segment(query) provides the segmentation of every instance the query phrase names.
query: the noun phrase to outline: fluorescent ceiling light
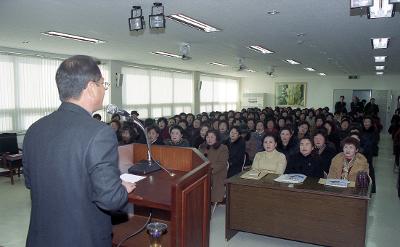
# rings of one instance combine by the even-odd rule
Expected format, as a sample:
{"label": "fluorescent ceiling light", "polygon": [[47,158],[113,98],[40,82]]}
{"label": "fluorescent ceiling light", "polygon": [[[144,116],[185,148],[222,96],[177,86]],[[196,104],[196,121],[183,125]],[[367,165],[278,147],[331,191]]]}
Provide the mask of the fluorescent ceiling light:
{"label": "fluorescent ceiling light", "polygon": [[373,6],[369,7],[368,10],[368,18],[373,19],[380,18],[384,18],[393,17],[394,15],[394,8],[393,4],[389,4],[389,0],[374,0],[374,2]]}
{"label": "fluorescent ceiling light", "polygon": [[290,59],[288,59],[284,61],[290,64],[295,65],[299,64],[301,63],[294,60]]}
{"label": "fluorescent ceiling light", "polygon": [[155,52],[151,52],[151,54],[158,55],[160,55],[168,57],[179,58],[180,58],[181,60],[182,56],[175,54],[162,51],[159,51]]}
{"label": "fluorescent ceiling light", "polygon": [[217,66],[225,67],[229,66],[228,65],[216,62],[210,62],[209,64]]}
{"label": "fluorescent ceiling light", "polygon": [[71,34],[64,33],[53,31],[47,31],[49,32],[45,32],[41,33],[41,34],[54,37],[58,37],[68,39],[70,39],[83,42],[95,43],[97,44],[101,43],[105,43],[107,41],[100,40],[98,39],[85,37]]}
{"label": "fluorescent ceiling light", "polygon": [[372,38],[371,41],[373,48],[374,49],[385,49],[389,46],[388,45],[390,38],[388,37],[386,38]]}
{"label": "fluorescent ceiling light", "polygon": [[374,56],[374,59],[376,63],[385,62],[386,58],[386,56]]}
{"label": "fluorescent ceiling light", "polygon": [[373,0],[351,0],[350,2],[350,6],[351,8],[368,7],[373,5]]}
{"label": "fluorescent ceiling light", "polygon": [[383,72],[376,72],[376,75],[383,75]]}
{"label": "fluorescent ceiling light", "polygon": [[182,14],[172,14],[174,15],[166,16],[170,19],[178,22],[182,24],[187,25],[194,28],[198,29],[205,32],[214,32],[221,31],[221,30],[215,27],[213,27],[207,24]]}
{"label": "fluorescent ceiling light", "polygon": [[400,0],[389,0],[389,3],[392,4],[396,3],[400,3]]}
{"label": "fluorescent ceiling light", "polygon": [[246,69],[245,71],[253,73],[257,71],[250,69]]}
{"label": "fluorescent ceiling light", "polygon": [[308,68],[303,68],[307,71],[308,71],[312,72],[316,70],[315,69],[310,67],[306,67]]}
{"label": "fluorescent ceiling light", "polygon": [[375,66],[376,70],[384,70],[385,66]]}
{"label": "fluorescent ceiling light", "polygon": [[263,54],[270,54],[274,53],[274,52],[263,47],[255,45],[254,45],[247,47],[247,48],[254,51],[259,52]]}
{"label": "fluorescent ceiling light", "polygon": [[318,73],[318,75],[322,76],[326,76],[326,74],[324,73]]}

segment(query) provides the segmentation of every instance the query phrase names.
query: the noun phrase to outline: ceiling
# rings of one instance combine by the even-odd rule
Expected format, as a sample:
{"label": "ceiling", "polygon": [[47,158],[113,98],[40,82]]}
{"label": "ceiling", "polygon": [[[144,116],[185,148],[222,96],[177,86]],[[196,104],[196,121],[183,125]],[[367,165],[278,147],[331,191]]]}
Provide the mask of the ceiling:
{"label": "ceiling", "polygon": [[[275,76],[317,76],[317,72],[325,72],[328,76],[349,75],[375,75],[373,55],[387,55],[385,75],[400,74],[400,13],[396,12],[395,17],[370,20],[365,15],[351,14],[349,0],[254,0],[250,1],[228,0],[162,0],[166,15],[182,13],[222,29],[221,32],[207,33],[199,31],[167,19],[165,32],[151,33],[147,27],[143,33],[129,32],[128,21],[131,5],[141,5],[147,22],[153,1],[137,0],[133,1],[113,0],[0,0],[0,47],[11,48],[60,54],[87,54],[103,59],[119,60],[134,63],[242,77],[250,76],[250,72],[237,72],[237,58],[242,56],[247,67],[257,71],[255,74],[264,75],[269,66],[275,66]],[[103,44],[91,44],[40,35],[46,31],[56,31],[96,38],[107,41]],[[149,52],[161,50],[178,54],[181,43],[190,43],[192,60],[185,61],[178,59],[153,55]],[[388,50],[372,50],[370,41],[371,37],[391,37]],[[276,52],[265,55],[246,49],[250,45],[260,45]],[[293,59],[301,62],[301,65],[288,65],[283,59]],[[218,62],[230,65],[229,67],[209,66],[208,62]],[[266,13],[274,9],[280,12],[277,16]],[[304,67],[316,68],[316,72],[304,71]]]}

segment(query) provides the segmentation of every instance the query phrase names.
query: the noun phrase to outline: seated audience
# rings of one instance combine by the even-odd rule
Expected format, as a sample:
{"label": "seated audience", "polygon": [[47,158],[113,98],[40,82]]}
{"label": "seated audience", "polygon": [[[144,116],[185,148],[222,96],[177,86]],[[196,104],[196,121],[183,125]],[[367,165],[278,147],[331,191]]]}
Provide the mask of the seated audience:
{"label": "seated audience", "polygon": [[226,142],[228,140],[229,136],[229,131],[228,126],[229,126],[228,122],[224,120],[220,120],[218,125],[218,129],[222,142]]}
{"label": "seated audience", "polygon": [[308,122],[306,121],[299,123],[298,127],[297,138],[299,140],[305,136],[309,135],[310,126]]}
{"label": "seated audience", "polygon": [[125,145],[129,144],[134,143],[137,136],[137,134],[133,127],[129,125],[125,125],[119,130],[120,142],[119,140],[119,145]]}
{"label": "seated audience", "polygon": [[336,131],[335,126],[332,122],[326,120],[323,126],[327,131],[327,133],[326,137],[328,141],[334,144],[336,150],[340,150],[340,140],[339,136]]}
{"label": "seated audience", "polygon": [[240,131],[238,127],[233,127],[230,131],[230,137],[227,142],[227,144],[229,152],[229,160],[228,158],[229,166],[227,176],[228,178],[233,176],[241,172],[244,161],[245,155],[245,142],[241,136]]}
{"label": "seated audience", "polygon": [[277,151],[276,148],[277,144],[277,140],[275,136],[267,133],[263,140],[263,146],[265,151],[256,153],[251,169],[258,170],[266,170],[269,172],[277,174],[283,174],[286,168],[287,163],[286,158],[284,154]]}
{"label": "seated audience", "polygon": [[246,125],[243,124],[240,128],[240,132],[242,137],[245,142],[245,147],[246,145],[245,152],[247,156],[248,160],[246,163],[246,166],[251,164],[257,151],[257,143],[256,139],[252,138],[251,139],[252,132],[250,132]]}
{"label": "seated audience", "polygon": [[229,156],[229,152],[227,147],[221,143],[221,139],[218,131],[214,130],[209,130],[206,134],[206,142],[200,145],[199,149],[209,160],[211,164],[212,173],[211,192],[211,202],[222,202],[224,198],[225,192],[225,188],[224,181],[227,176],[227,164]]}
{"label": "seated audience", "polygon": [[356,178],[358,172],[363,171],[369,172],[368,162],[364,155],[358,152],[359,150],[359,141],[352,137],[346,137],[342,143],[343,147],[343,151],[335,156],[332,160],[328,176],[328,178],[339,179],[344,179],[355,182]]}
{"label": "seated audience", "polygon": [[324,177],[324,174],[322,168],[321,162],[317,154],[313,153],[314,145],[310,137],[303,137],[300,141],[299,152],[289,157],[286,168],[285,173],[289,174],[298,173],[306,175],[308,177],[320,178]]}
{"label": "seated audience", "polygon": [[284,154],[287,160],[289,156],[294,154],[298,152],[299,151],[299,147],[297,139],[293,134],[292,130],[288,127],[283,127],[280,131],[277,147],[276,150]]}
{"label": "seated audience", "polygon": [[146,128],[147,130],[147,135],[149,139],[149,143],[152,145],[164,145],[164,143],[161,137],[160,136],[160,130],[158,126],[157,125],[153,125]]}
{"label": "seated audience", "polygon": [[170,128],[170,134],[171,138],[164,141],[165,145],[175,146],[184,147],[190,147],[190,146],[189,142],[185,139],[183,137],[183,133],[184,131],[181,126],[177,125],[175,125]]}
{"label": "seated audience", "polygon": [[265,127],[263,122],[261,121],[257,121],[256,125],[256,129],[255,132],[251,132],[251,136],[250,138],[254,140],[256,144],[256,152],[259,152],[264,150],[263,145],[263,138],[266,133],[265,131]]}
{"label": "seated audience", "polygon": [[340,140],[342,140],[348,136],[350,131],[350,120],[346,118],[343,118],[341,121],[340,125],[339,136]]}
{"label": "seated audience", "polygon": [[197,136],[194,138],[193,147],[198,148],[199,148],[201,144],[205,142],[206,133],[210,130],[210,127],[207,122],[203,123],[202,123],[200,127],[200,130]]}
{"label": "seated audience", "polygon": [[114,131],[116,134],[118,142],[121,141],[120,128],[121,130],[121,122],[119,120],[115,119],[110,122],[110,126]]}
{"label": "seated audience", "polygon": [[327,142],[326,135],[326,131],[323,129],[319,129],[315,134],[313,139],[317,155],[319,155],[321,162],[322,168],[326,176],[329,172],[330,167],[332,159],[334,158],[337,153],[334,144]]}
{"label": "seated audience", "polygon": [[160,135],[162,140],[165,140],[170,138],[168,124],[168,120],[166,118],[162,117],[157,120],[157,124],[160,130]]}

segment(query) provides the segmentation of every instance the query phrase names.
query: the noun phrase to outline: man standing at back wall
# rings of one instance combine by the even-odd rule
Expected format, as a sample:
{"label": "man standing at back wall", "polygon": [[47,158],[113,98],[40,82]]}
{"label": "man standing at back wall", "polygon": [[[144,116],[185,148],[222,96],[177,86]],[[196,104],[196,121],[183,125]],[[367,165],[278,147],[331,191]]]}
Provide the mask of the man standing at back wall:
{"label": "man standing at back wall", "polygon": [[26,246],[31,247],[65,247],[75,246],[90,247],[110,247],[112,243],[112,226],[109,211],[119,209],[127,204],[127,194],[133,191],[135,184],[123,182],[119,179],[117,141],[115,134],[109,126],[91,117],[92,113],[102,108],[103,98],[108,85],[104,81],[96,61],[91,57],[79,55],[67,59],[61,63],[56,74],[56,81],[60,99],[62,103],[58,110],[34,123],[28,130],[25,136],[23,147],[23,159],[25,182],[27,188],[31,190],[32,205],[30,223]]}

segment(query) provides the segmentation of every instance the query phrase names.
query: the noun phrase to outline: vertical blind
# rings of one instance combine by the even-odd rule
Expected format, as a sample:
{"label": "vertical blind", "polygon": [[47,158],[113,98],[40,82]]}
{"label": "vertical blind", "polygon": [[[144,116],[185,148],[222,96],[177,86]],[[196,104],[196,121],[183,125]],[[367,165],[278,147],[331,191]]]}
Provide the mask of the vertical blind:
{"label": "vertical blind", "polygon": [[214,77],[207,75],[201,75],[200,80],[202,83],[200,94],[200,112],[223,111],[236,110],[238,102],[239,92],[239,81],[234,79],[218,77]]}
{"label": "vertical blind", "polygon": [[151,117],[155,118],[163,116],[169,116],[183,112],[192,112],[193,106],[193,77],[191,73],[184,73],[172,72],[149,69],[126,67],[122,67],[122,73],[124,76],[124,82],[122,88],[122,102],[124,109],[129,111],[134,110],[138,111],[140,118],[146,118]]}
{"label": "vertical blind", "polygon": [[[4,55],[0,55],[0,90],[1,94],[0,99],[0,132],[18,132],[25,131],[32,123],[56,110],[60,104],[57,87],[55,81],[56,70],[62,61],[57,59],[53,59],[37,57]],[[109,71],[108,66],[100,65],[105,80],[109,80]],[[110,102],[110,94],[107,90],[104,99],[104,106]],[[105,118],[105,110],[98,112]]]}

